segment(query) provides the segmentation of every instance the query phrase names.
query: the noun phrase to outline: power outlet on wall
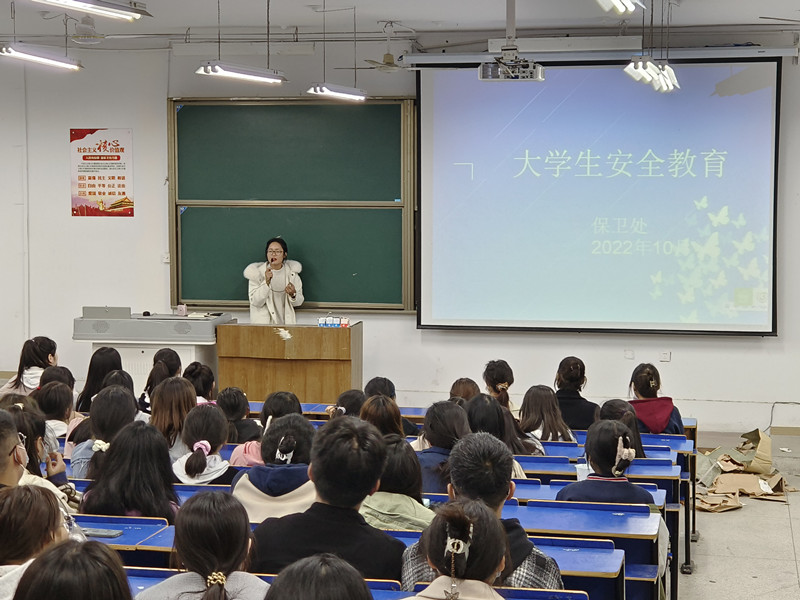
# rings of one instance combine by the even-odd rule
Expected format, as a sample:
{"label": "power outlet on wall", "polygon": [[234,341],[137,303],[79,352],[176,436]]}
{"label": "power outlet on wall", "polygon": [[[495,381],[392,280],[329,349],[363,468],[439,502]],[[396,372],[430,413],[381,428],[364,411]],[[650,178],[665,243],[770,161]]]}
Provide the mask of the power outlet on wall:
{"label": "power outlet on wall", "polygon": [[169,251],[165,253],[163,253],[161,259],[163,264],[169,264],[171,259]]}
{"label": "power outlet on wall", "polygon": [[671,351],[663,351],[659,353],[659,361],[662,362],[670,362],[671,360]]}
{"label": "power outlet on wall", "polygon": [[627,349],[623,351],[623,354],[624,358],[628,360],[632,360],[635,358],[635,354],[633,350]]}

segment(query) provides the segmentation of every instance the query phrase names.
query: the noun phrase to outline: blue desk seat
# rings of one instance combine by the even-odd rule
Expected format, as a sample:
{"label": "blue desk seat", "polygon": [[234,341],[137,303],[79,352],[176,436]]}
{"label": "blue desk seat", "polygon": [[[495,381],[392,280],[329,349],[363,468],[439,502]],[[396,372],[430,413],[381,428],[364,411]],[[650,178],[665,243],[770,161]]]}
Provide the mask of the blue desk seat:
{"label": "blue desk seat", "polygon": [[[555,479],[551,480],[549,484],[542,484],[539,480],[531,479],[515,479],[516,488],[514,496],[522,503],[532,500],[555,500],[558,492],[566,486],[575,482],[570,480],[559,480]],[[648,490],[653,496],[653,503],[660,509],[664,508],[666,501],[666,491],[658,488],[656,484],[652,483],[636,482],[636,484]]]}
{"label": "blue desk seat", "polygon": [[[429,500],[431,504],[443,504],[448,502],[449,498],[447,494],[429,493],[424,493],[422,497]],[[507,499],[504,503],[506,505],[518,506],[520,501],[516,498]]]}
{"label": "blue desk seat", "polygon": [[102,542],[119,551],[135,550],[138,545],[147,539],[167,528],[168,524],[167,520],[160,518],[87,515],[75,515],[75,520],[83,529],[90,528],[108,529],[122,531],[122,535],[115,538],[88,538]]}
{"label": "blue desk seat", "polygon": [[563,478],[576,479],[576,474],[575,465],[570,463],[569,457],[549,456],[538,456],[516,455],[514,457],[521,466],[526,476],[540,479],[544,484],[554,478],[565,479]]}
{"label": "blue desk seat", "polygon": [[585,454],[583,446],[579,446],[577,442],[565,441],[542,441],[541,443],[547,456],[567,456],[572,462],[584,456]]}

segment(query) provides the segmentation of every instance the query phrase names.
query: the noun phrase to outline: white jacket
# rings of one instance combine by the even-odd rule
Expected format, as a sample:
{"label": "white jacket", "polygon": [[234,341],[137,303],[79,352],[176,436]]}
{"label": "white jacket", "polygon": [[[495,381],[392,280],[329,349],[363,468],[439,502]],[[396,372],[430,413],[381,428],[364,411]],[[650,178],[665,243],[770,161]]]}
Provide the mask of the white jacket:
{"label": "white jacket", "polygon": [[[274,295],[265,281],[266,262],[252,263],[245,268],[243,275],[249,282],[248,294],[250,306],[250,315],[251,323],[264,324],[278,324],[274,301]],[[299,274],[302,270],[302,264],[293,260],[285,260],[282,267],[288,270],[288,282],[293,284],[297,293],[293,300],[287,293],[285,297],[284,315],[286,324],[292,324],[296,323],[294,307],[302,305],[304,299],[301,280]]]}

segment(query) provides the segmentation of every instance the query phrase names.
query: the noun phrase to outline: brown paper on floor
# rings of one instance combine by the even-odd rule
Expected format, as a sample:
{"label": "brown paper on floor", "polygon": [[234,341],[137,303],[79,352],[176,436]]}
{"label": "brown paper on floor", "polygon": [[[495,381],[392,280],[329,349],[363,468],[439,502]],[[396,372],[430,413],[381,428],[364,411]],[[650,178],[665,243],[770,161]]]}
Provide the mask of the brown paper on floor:
{"label": "brown paper on floor", "polygon": [[768,474],[772,473],[772,461],[771,438],[759,429],[741,435],[741,437],[747,441],[737,449],[746,452],[754,448],[755,452],[753,457],[749,464],[745,465],[745,472],[752,473],[759,473]]}
{"label": "brown paper on floor", "polygon": [[696,504],[697,510],[708,512],[713,512],[717,513],[742,508],[738,493],[734,494],[716,495],[701,495],[697,497]]}
{"label": "brown paper on floor", "polygon": [[716,477],[709,491],[719,494],[736,494],[740,493],[752,496],[760,496],[769,493],[761,487],[759,476],[755,474],[739,473],[724,473]]}

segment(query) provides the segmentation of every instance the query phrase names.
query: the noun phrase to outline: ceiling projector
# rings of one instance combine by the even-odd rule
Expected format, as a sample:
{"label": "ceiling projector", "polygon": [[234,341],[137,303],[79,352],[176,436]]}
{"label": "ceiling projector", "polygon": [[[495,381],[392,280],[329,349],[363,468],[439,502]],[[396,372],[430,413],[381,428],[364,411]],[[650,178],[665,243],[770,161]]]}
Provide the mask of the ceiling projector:
{"label": "ceiling projector", "polygon": [[492,62],[481,63],[478,68],[480,81],[511,81],[515,80],[538,81],[545,81],[544,66],[519,57],[517,46],[507,46],[502,48],[502,57],[497,58]]}

